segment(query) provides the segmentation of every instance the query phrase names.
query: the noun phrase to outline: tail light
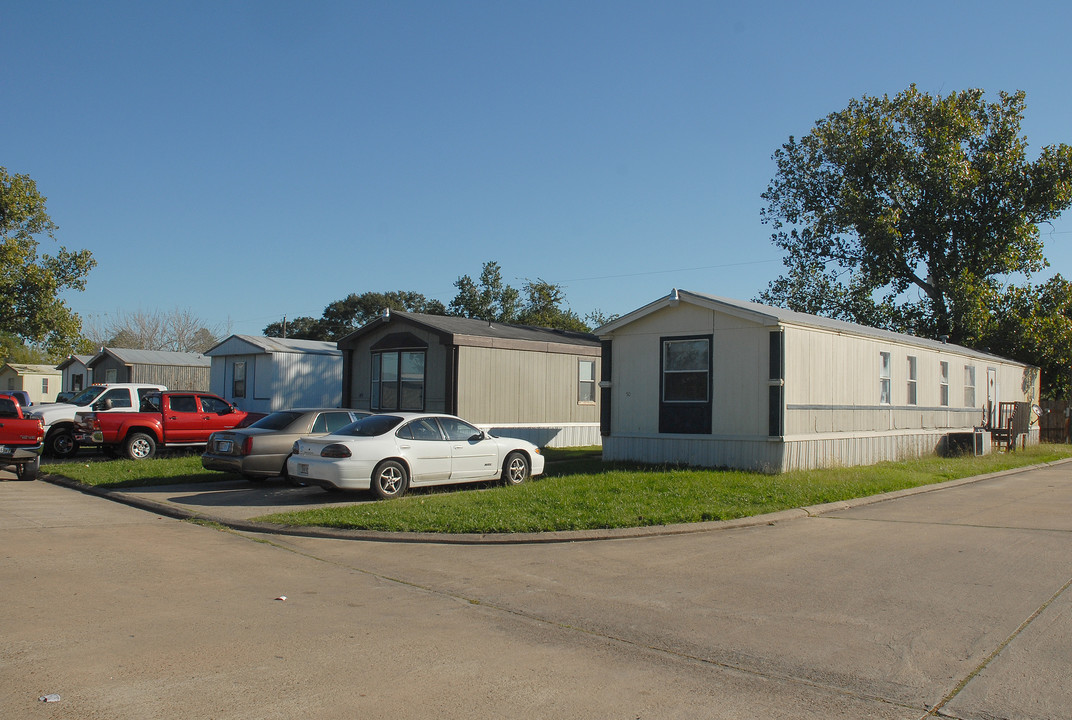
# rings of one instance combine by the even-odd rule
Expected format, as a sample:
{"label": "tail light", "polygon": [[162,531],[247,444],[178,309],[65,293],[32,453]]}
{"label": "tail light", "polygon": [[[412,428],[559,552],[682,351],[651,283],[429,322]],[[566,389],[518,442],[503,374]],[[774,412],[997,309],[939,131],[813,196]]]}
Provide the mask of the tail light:
{"label": "tail light", "polygon": [[352,454],[349,448],[345,445],[337,443],[333,443],[324,447],[320,454],[321,457],[330,458],[346,458],[351,457]]}
{"label": "tail light", "polygon": [[247,436],[242,443],[241,452],[242,455],[250,455],[252,452],[253,443],[253,439],[251,436]]}

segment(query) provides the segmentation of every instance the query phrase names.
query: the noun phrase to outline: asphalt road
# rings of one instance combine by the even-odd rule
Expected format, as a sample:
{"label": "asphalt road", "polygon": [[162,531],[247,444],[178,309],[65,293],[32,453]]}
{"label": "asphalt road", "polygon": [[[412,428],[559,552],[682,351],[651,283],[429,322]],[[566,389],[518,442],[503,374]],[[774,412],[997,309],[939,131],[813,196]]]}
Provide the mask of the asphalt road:
{"label": "asphalt road", "polygon": [[[47,483],[0,482],[0,604],[0,717],[7,718],[880,718],[1072,718],[1072,592],[1072,464],[1066,463],[818,515],[690,534],[545,544],[461,545],[292,537],[200,526]],[[50,692],[62,698],[53,704],[37,700]]]}

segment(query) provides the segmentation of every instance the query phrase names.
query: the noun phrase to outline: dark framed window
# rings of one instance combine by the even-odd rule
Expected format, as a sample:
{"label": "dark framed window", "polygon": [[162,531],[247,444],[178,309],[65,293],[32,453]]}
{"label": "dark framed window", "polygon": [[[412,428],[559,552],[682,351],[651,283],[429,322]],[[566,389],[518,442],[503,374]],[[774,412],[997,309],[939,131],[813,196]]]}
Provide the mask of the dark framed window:
{"label": "dark framed window", "polygon": [[690,339],[663,340],[663,360],[662,401],[668,403],[680,402],[685,403],[709,402],[710,396],[710,338],[690,338]]}
{"label": "dark framed window", "polygon": [[246,363],[244,362],[235,362],[233,365],[233,376],[232,397],[238,398],[242,398],[246,397]]}
{"label": "dark framed window", "polygon": [[713,405],[711,384],[712,372],[712,335],[705,336],[669,337],[661,338],[659,428],[660,433],[711,434]]}
{"label": "dark framed window", "polygon": [[398,411],[405,410],[419,411],[424,410],[424,398],[426,353],[422,350],[398,350],[372,353],[371,370],[371,408],[378,411],[394,410]]}

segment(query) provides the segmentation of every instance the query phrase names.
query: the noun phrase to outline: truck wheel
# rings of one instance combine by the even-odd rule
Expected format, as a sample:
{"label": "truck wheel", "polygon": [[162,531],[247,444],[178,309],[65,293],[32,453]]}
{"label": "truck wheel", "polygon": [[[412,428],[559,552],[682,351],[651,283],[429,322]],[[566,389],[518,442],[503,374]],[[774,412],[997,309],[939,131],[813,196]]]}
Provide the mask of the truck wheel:
{"label": "truck wheel", "polygon": [[49,436],[46,442],[46,447],[50,454],[54,457],[62,459],[70,457],[76,454],[79,448],[77,441],[75,440],[71,429],[64,427],[53,431]]}
{"label": "truck wheel", "polygon": [[40,462],[40,456],[37,456],[31,461],[19,464],[16,468],[16,476],[18,480],[25,481],[32,481],[36,479],[39,470]]}
{"label": "truck wheel", "polygon": [[127,457],[133,460],[140,460],[153,458],[156,452],[156,443],[153,437],[144,433],[133,433],[127,438],[125,446]]}

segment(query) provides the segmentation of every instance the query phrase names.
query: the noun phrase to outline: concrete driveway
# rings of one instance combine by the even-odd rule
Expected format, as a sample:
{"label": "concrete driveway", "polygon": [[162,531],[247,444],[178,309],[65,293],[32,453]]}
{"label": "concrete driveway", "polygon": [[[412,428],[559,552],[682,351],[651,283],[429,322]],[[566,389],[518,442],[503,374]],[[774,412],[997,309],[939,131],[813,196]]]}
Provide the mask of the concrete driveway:
{"label": "concrete driveway", "polygon": [[[552,544],[466,545],[375,542],[222,531],[175,520],[46,483],[0,482],[1,597],[6,616],[0,653],[0,717],[158,718],[380,718],[1072,718],[1072,689],[1066,681],[1072,658],[1072,464],[1065,463],[810,517],[691,534]],[[59,703],[37,702],[46,693],[59,693]]]}

